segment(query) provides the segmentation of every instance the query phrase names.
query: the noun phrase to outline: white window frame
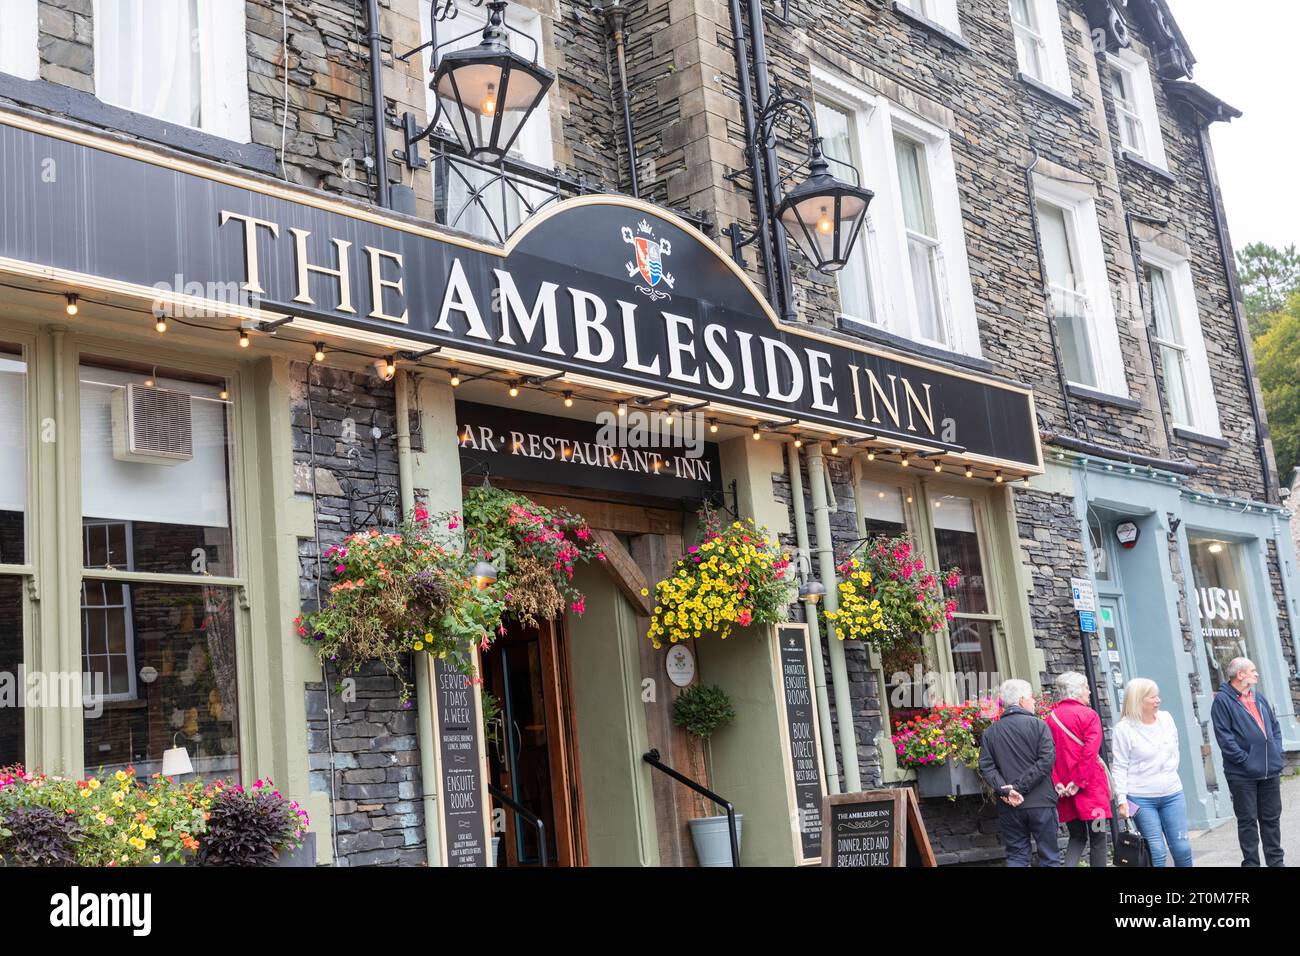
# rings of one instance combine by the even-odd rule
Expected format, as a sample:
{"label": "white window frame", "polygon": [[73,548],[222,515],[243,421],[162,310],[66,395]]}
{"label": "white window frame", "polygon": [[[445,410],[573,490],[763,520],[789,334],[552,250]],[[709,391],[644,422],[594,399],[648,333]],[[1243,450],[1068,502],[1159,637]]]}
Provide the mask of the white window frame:
{"label": "white window frame", "polygon": [[[251,141],[245,3],[241,0],[202,0],[197,6],[201,48],[211,54],[200,58],[200,125],[195,127],[185,123],[177,123],[235,142],[246,143]],[[103,102],[135,112],[142,112],[134,104],[112,101],[103,96],[102,71],[111,58],[99,28],[101,6],[106,2],[128,2],[128,0],[93,0],[95,81],[97,94]]]}
{"label": "white window frame", "polygon": [[[1121,145],[1127,151],[1162,169],[1168,168],[1150,69],[1146,60],[1133,49],[1125,49],[1107,56],[1109,70],[1125,76],[1131,93],[1132,103],[1124,103],[1115,95],[1113,84],[1109,84],[1109,91],[1114,102],[1120,129]],[[1139,142],[1126,144],[1124,131],[1126,118],[1132,119],[1137,124]]]}
{"label": "white window frame", "polygon": [[[1048,86],[1065,95],[1072,96],[1073,92],[1057,0],[1025,0],[1032,23],[1024,25],[1016,19],[1013,10],[1014,0],[1008,0],[1008,10],[1020,72],[1034,80]],[[1036,45],[1042,76],[1031,70],[1025,56],[1025,48],[1031,44]]]}
{"label": "white window frame", "polygon": [[960,25],[957,0],[896,0],[898,5],[907,8],[922,17],[945,28],[957,36],[961,36]]}
{"label": "white window frame", "polygon": [[[948,131],[907,111],[881,95],[868,93],[829,71],[813,67],[816,98],[852,114],[860,154],[863,185],[875,192],[859,241],[868,240],[869,281],[875,313],[873,325],[904,338],[941,349],[973,356],[981,355],[977,315],[974,302],[956,172]],[[944,341],[920,336],[918,311],[912,282],[894,142],[896,134],[922,145],[939,246],[936,257],[939,302]],[[844,315],[845,319],[861,321],[859,317]]]}
{"label": "white window frame", "polygon": [[[102,701],[136,700],[138,692],[135,658],[133,611],[131,586],[126,583],[83,578],[81,611],[83,672],[86,671],[86,660],[89,655],[86,645],[88,638],[86,615],[88,611],[117,611],[121,613],[124,625],[124,653],[119,655],[108,652],[105,656],[110,659],[109,674],[112,674],[112,657],[123,657],[128,680],[128,690],[120,693],[106,693],[97,698]],[[106,529],[119,526],[123,528],[126,548],[127,567],[119,570],[134,571],[133,527],[131,521],[115,520],[83,519],[82,529],[83,539],[83,567],[89,567],[88,550],[84,543],[84,536],[89,529]],[[122,596],[122,604],[89,605],[85,602],[84,597],[90,587],[119,586]],[[93,697],[93,688],[88,685],[85,692],[87,701]]]}
{"label": "white window frame", "polygon": [[[1143,264],[1164,273],[1177,334],[1186,359],[1185,370],[1192,422],[1172,422],[1181,429],[1214,438],[1222,438],[1218,410],[1189,259],[1150,243],[1140,243],[1140,252]],[[1154,311],[1152,311],[1153,336],[1160,345],[1168,344],[1154,333]],[[1154,310],[1154,302],[1148,301],[1148,308]]]}
{"label": "white window frame", "polygon": [[39,76],[38,12],[38,0],[0,0],[0,5],[3,9],[3,27],[0,31],[0,73],[6,73],[28,80],[36,80]]}
{"label": "white window frame", "polygon": [[[1083,298],[1086,304],[1087,338],[1097,379],[1095,384],[1071,382],[1074,386],[1122,398],[1130,397],[1119,340],[1118,329],[1094,197],[1090,194],[1037,173],[1034,178],[1036,202],[1062,209],[1065,215],[1067,235],[1073,244],[1072,251],[1076,267],[1082,270],[1070,292]],[[1053,289],[1043,263],[1043,276],[1046,294],[1050,296]],[[1033,212],[1036,218],[1040,212],[1036,208]]]}

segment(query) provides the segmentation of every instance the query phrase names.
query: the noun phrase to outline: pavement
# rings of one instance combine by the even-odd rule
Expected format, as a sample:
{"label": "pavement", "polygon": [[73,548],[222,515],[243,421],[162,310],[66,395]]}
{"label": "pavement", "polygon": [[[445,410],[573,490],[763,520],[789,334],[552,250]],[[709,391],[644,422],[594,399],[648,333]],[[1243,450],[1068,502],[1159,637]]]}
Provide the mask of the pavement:
{"label": "pavement", "polygon": [[[1193,851],[1193,859],[1195,867],[1241,867],[1241,855],[1235,819],[1210,830],[1193,832],[1190,837]],[[1300,866],[1300,776],[1292,775],[1282,779],[1282,840],[1286,865],[1291,866]]]}

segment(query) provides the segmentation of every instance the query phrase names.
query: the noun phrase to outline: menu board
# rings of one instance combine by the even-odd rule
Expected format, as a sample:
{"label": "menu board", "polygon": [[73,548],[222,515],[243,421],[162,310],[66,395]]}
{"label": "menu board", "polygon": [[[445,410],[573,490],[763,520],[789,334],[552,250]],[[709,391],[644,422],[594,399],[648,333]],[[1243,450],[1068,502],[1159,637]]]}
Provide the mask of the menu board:
{"label": "menu board", "polygon": [[490,811],[487,803],[483,745],[481,735],[479,688],[443,660],[435,658],[433,662],[432,696],[437,750],[437,760],[443,863],[450,867],[484,867],[490,865]]}
{"label": "menu board", "polygon": [[776,653],[782,687],[781,693],[783,742],[789,758],[787,765],[797,825],[795,840],[796,858],[800,864],[818,862],[821,856],[822,834],[822,805],[825,789],[812,667],[809,651],[807,626],[802,624],[781,624],[776,627]]}
{"label": "menu board", "polygon": [[823,809],[822,857],[824,866],[863,868],[917,866],[936,866],[935,860],[920,813],[915,793],[911,788],[893,788],[882,790],[832,795],[825,798]]}

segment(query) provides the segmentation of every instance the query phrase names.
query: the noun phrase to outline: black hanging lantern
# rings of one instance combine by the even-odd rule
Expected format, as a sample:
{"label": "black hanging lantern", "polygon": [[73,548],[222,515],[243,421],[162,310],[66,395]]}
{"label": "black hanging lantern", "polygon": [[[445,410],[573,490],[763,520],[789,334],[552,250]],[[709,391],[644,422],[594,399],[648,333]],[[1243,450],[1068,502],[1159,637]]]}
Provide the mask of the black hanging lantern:
{"label": "black hanging lantern", "polygon": [[809,177],[785,194],[778,207],[777,213],[787,232],[791,234],[804,255],[821,272],[834,273],[846,265],[865,218],[867,207],[874,195],[871,190],[841,181],[830,174],[829,165],[822,152],[820,137],[814,137],[811,148]]}
{"label": "black hanging lantern", "polygon": [[493,0],[488,5],[490,11],[481,42],[473,48],[448,52],[440,57],[431,86],[460,143],[470,159],[494,164],[509,152],[528,118],[542,101],[555,78],[551,71],[511,50],[507,42],[503,17],[506,0]]}

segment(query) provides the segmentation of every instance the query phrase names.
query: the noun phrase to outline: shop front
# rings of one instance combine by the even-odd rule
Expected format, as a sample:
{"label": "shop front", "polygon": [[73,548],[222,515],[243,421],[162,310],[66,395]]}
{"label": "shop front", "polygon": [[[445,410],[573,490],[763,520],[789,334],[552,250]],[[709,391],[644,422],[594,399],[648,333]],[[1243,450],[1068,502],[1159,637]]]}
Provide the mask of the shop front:
{"label": "shop front", "polygon": [[1181,768],[1192,827],[1205,828],[1232,818],[1232,808],[1210,719],[1212,697],[1224,680],[1224,667],[1233,657],[1247,656],[1259,666],[1262,693],[1276,703],[1286,751],[1300,750],[1300,735],[1291,692],[1296,646],[1291,624],[1296,608],[1290,586],[1295,559],[1285,520],[1278,507],[1184,487],[1186,477],[1102,459],[1063,458],[1050,464],[1043,484],[1072,489],[1096,595],[1097,630],[1090,641],[1103,702],[1112,722],[1118,718],[1124,684],[1135,676],[1154,679],[1160,687],[1163,708],[1172,714],[1180,730]]}
{"label": "shop front", "polygon": [[[678,865],[696,862],[686,822],[721,811],[644,759],[647,753],[731,801],[744,815],[744,864],[809,863],[808,759],[835,751],[813,714],[823,700],[786,694],[802,672],[795,633],[767,626],[657,650],[646,637],[655,586],[695,537],[701,503],[789,536],[787,451],[806,445],[850,468],[861,535],[896,530],[917,538],[938,564],[962,567],[956,626],[923,649],[948,680],[989,688],[1000,674],[1036,672],[1009,485],[1042,471],[1029,390],[871,348],[845,336],[781,325],[745,274],[699,232],[651,204],[613,195],[571,200],[534,215],[502,249],[390,214],[17,113],[0,113],[0,444],[0,670],[41,691],[0,719],[0,759],[67,775],[126,767],[250,781],[268,775],[313,812],[320,862],[488,864],[495,835],[501,865]],[[481,650],[479,677],[467,695],[424,653],[412,657],[413,707],[404,708],[383,673],[362,674],[349,700],[296,631],[293,619],[317,606],[331,577],[323,556],[350,533],[392,528],[419,506],[436,515],[461,511],[467,491],[487,485],[581,517],[604,555],[575,571],[582,602],[534,623],[511,623]],[[672,722],[673,701],[699,683],[721,686],[735,705],[735,725],[703,747]],[[871,661],[886,682],[898,661]]]}

